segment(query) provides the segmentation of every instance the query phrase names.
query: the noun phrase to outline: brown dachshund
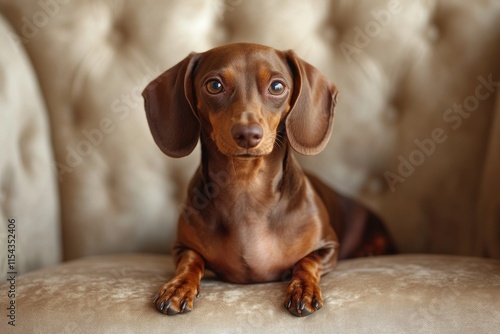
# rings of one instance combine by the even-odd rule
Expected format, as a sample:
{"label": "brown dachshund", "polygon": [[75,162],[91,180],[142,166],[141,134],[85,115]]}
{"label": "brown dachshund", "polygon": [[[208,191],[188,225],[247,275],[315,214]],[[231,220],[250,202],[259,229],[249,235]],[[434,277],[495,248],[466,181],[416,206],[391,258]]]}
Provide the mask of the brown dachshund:
{"label": "brown dachshund", "polygon": [[173,250],[177,267],[175,276],[161,288],[154,300],[157,309],[163,313],[171,315],[190,311],[199,292],[200,282],[206,268],[213,271],[223,280],[236,283],[248,283],[278,281],[288,276],[291,280],[286,292],[284,306],[295,316],[306,316],[321,308],[323,304],[319,284],[320,276],[334,269],[337,259],[372,254],[393,253],[393,243],[379,220],[361,205],[337,194],[316,178],[303,172],[296,161],[289,147],[302,155],[318,154],[325,146],[331,134],[337,95],[336,87],[313,67],[296,56],[293,51],[282,52],[269,47],[252,44],[231,44],[200,53],[193,53],[149,84],[143,92],[148,122],[156,143],[165,154],[172,157],[182,157],[190,154],[200,139],[202,155],[201,163],[189,186],[188,193],[178,223],[178,236]]}

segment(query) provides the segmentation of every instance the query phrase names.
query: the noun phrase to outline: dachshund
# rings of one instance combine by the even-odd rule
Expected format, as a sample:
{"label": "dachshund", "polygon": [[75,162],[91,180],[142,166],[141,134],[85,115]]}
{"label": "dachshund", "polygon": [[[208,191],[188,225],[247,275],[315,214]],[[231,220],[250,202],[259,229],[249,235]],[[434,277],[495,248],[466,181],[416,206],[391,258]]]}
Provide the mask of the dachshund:
{"label": "dachshund", "polygon": [[306,316],[321,308],[323,304],[319,283],[321,276],[333,270],[339,259],[368,255],[390,254],[396,251],[394,243],[379,218],[359,203],[335,192],[315,177],[302,171],[291,150],[303,155],[315,155],[323,150],[331,135],[338,93],[335,85],[310,64],[301,59],[292,51],[279,51],[267,46],[247,43],[237,43],[222,46],[200,53],[192,53],[147,85],[143,92],[147,119],[154,141],[167,156],[178,158],[186,156],[201,142],[201,162],[191,181],[178,221],[178,229],[173,251],[176,268],[175,276],[160,289],[154,300],[157,309],[164,314],[173,315],[191,311],[205,270],[210,270],[223,280],[235,283],[253,283],[279,281],[286,277],[290,280],[285,296],[284,307],[295,316]]}

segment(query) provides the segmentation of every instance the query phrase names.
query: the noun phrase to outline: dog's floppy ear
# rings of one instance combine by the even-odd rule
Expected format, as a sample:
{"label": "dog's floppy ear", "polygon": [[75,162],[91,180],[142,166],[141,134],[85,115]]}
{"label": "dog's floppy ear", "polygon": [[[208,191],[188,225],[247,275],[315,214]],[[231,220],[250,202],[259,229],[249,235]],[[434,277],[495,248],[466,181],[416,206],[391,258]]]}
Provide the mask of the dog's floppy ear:
{"label": "dog's floppy ear", "polygon": [[189,155],[197,145],[200,134],[200,122],[195,112],[194,105],[192,84],[193,78],[193,71],[200,55],[192,53],[179,63],[162,74],[151,82],[144,90],[142,94],[145,100],[145,109],[150,130],[156,143],[165,154],[172,157],[183,157]]}
{"label": "dog's floppy ear", "polygon": [[286,57],[294,78],[294,86],[290,104],[291,108],[286,120],[286,130],[288,139],[292,148],[299,153],[305,155],[312,155],[317,154],[323,150],[327,143],[331,135],[333,125],[334,113],[338,93],[336,87],[314,67],[301,59],[291,50],[286,52]]}

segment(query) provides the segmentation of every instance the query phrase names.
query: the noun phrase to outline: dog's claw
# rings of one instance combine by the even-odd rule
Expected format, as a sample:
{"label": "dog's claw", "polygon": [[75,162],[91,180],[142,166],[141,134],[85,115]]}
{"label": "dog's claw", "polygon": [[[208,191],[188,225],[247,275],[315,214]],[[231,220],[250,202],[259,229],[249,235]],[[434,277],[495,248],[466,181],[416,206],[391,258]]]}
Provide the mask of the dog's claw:
{"label": "dog's claw", "polygon": [[174,310],[170,308],[168,308],[167,311],[167,315],[169,315],[169,316],[178,314],[179,312]]}
{"label": "dog's claw", "polygon": [[296,316],[301,317],[309,315],[320,309],[322,307],[321,292],[318,286],[313,281],[312,283],[306,280],[296,279],[291,282],[287,290],[287,296],[284,305],[287,310],[292,314]]}
{"label": "dog's claw", "polygon": [[194,285],[182,278],[178,279],[175,279],[165,284],[154,299],[154,303],[156,306],[157,310],[166,315],[175,315],[190,312],[193,307],[193,302],[196,295],[199,294],[199,285]]}
{"label": "dog's claw", "polygon": [[301,310],[301,312],[300,316],[307,316],[313,313],[315,311],[311,312],[310,311],[306,309],[302,309],[304,310]]}
{"label": "dog's claw", "polygon": [[187,304],[187,302],[185,299],[183,302],[182,300],[180,313],[185,313]]}
{"label": "dog's claw", "polygon": [[306,305],[305,301],[301,301],[300,303],[297,303],[295,312],[293,312],[293,314],[300,317],[309,315],[313,312],[309,312],[305,307]]}
{"label": "dog's claw", "polygon": [[322,307],[319,301],[315,299],[312,304],[313,307],[317,310],[318,310]]}

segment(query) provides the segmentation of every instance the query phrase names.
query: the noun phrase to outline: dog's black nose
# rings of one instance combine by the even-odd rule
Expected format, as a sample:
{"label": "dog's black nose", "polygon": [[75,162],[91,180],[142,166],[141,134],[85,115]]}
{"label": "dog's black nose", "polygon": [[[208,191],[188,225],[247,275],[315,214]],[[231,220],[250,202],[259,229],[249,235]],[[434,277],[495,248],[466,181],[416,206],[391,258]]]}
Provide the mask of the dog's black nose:
{"label": "dog's black nose", "polygon": [[237,125],[233,126],[232,130],[232,134],[235,141],[240,147],[245,148],[251,148],[255,147],[259,144],[262,139],[263,135],[263,131],[262,127],[256,124],[251,125]]}

